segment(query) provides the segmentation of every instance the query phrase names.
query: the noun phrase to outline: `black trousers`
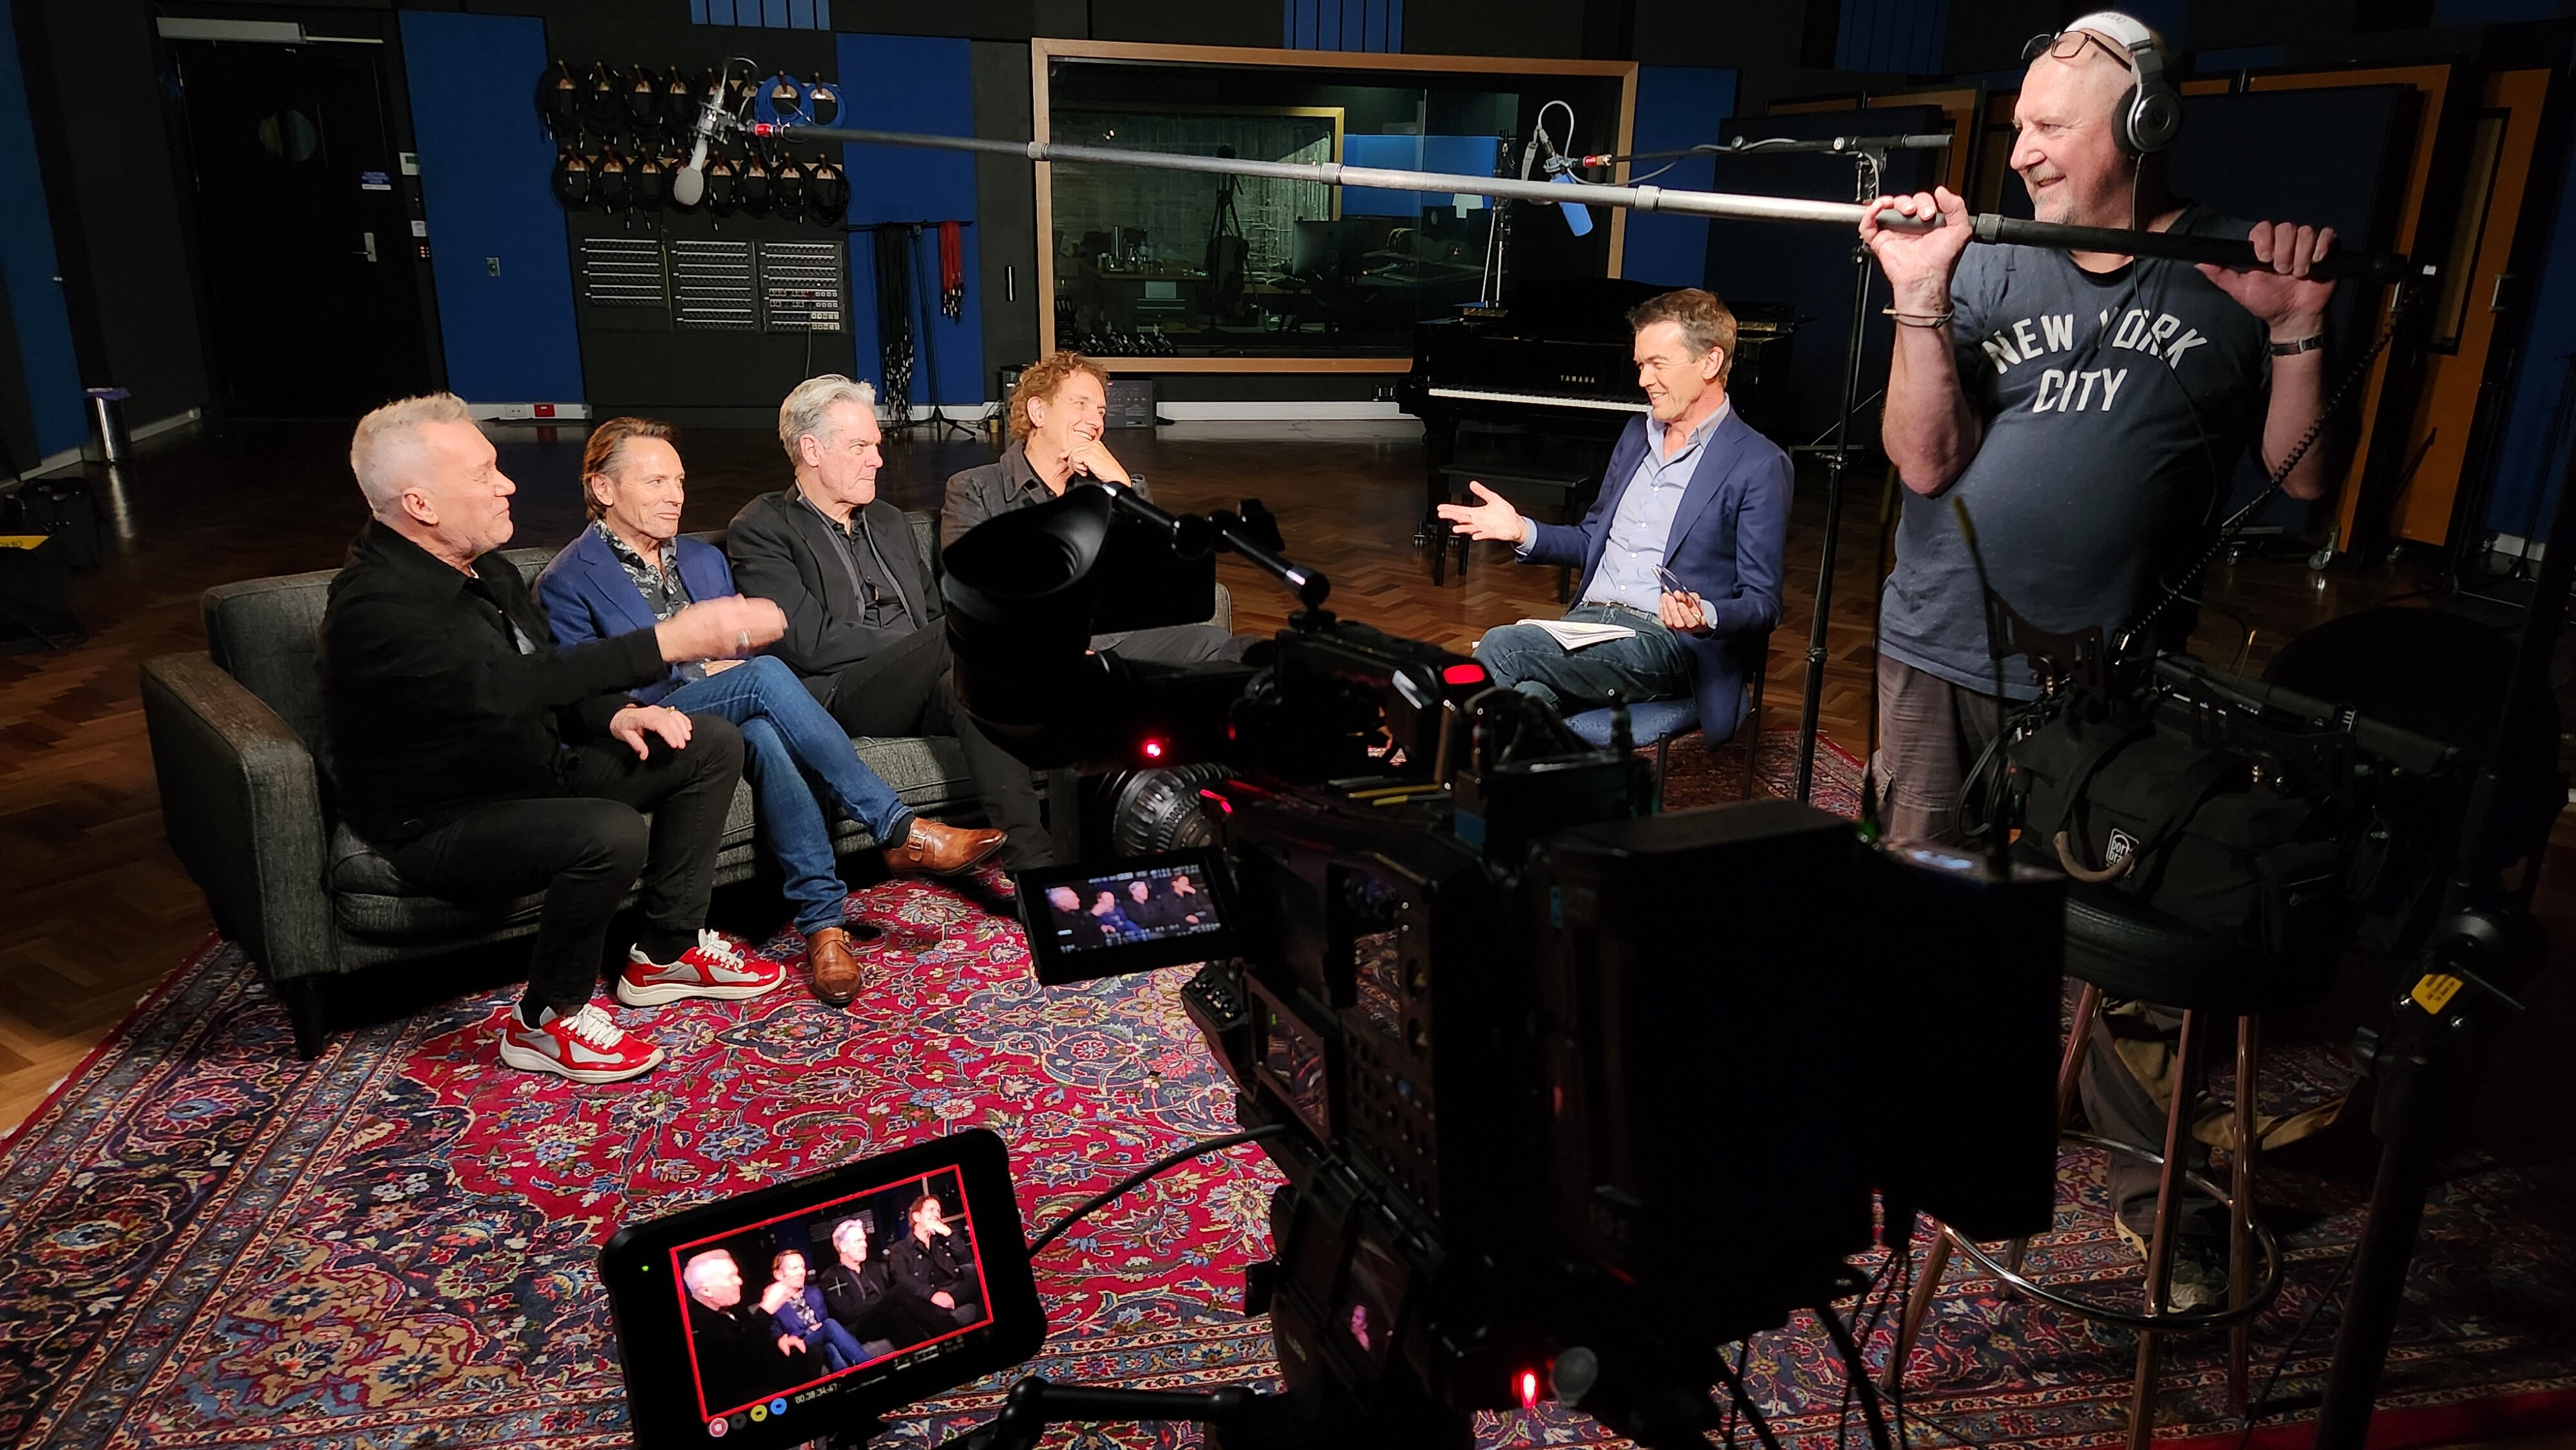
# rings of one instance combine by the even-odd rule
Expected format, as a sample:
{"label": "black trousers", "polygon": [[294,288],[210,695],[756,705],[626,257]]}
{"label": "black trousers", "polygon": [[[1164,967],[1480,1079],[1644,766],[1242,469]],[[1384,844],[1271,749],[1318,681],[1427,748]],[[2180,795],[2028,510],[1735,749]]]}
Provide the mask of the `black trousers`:
{"label": "black trousers", "polygon": [[1003,864],[1017,871],[1072,858],[1050,834],[1040,812],[1036,780],[1029,767],[993,742],[956,706],[950,682],[951,656],[945,631],[923,628],[833,676],[828,708],[837,722],[853,736],[953,735],[960,740],[975,789],[990,824],[1004,832]]}
{"label": "black trousers", "polygon": [[[2096,1134],[2161,1154],[2166,1126],[2166,1112],[2114,1045],[2123,1039],[2142,1044],[2160,1041],[2169,1076],[2176,1076],[2181,1014],[2161,1008],[2108,1002],[2095,1022],[2079,1076],[2080,1100]],[[2105,1184],[2114,1213],[2143,1239],[2151,1234],[2161,1170],[2127,1154],[2110,1154]],[[2219,1204],[2194,1190],[2185,1190],[2178,1222],[2182,1233],[2213,1237],[2224,1233],[2225,1219]],[[2214,1038],[2202,1061],[2200,1080],[2169,1085],[2182,1096],[2186,1114],[2205,1085],[2209,1062],[2225,1054],[2228,1037]],[[2210,1166],[2207,1146],[2186,1136],[2186,1170],[2206,1175]],[[2223,1014],[2211,1014],[2201,1030],[2216,1033],[2233,1023]]]}
{"label": "black trousers", "polygon": [[656,744],[652,760],[640,760],[622,741],[593,741],[578,748],[565,795],[495,802],[384,852],[403,877],[437,895],[460,898],[546,893],[525,1002],[569,1014],[588,1002],[596,989],[608,925],[630,887],[643,877],[641,945],[657,960],[668,960],[691,944],[705,922],[724,823],[743,767],[745,746],[736,727],[719,717],[696,715],[688,745],[676,752]]}
{"label": "black trousers", "polygon": [[1108,650],[1122,658],[1135,661],[1171,664],[1189,664],[1222,660],[1239,661],[1249,645],[1267,636],[1233,634],[1214,624],[1189,624],[1142,629],[1114,636]]}

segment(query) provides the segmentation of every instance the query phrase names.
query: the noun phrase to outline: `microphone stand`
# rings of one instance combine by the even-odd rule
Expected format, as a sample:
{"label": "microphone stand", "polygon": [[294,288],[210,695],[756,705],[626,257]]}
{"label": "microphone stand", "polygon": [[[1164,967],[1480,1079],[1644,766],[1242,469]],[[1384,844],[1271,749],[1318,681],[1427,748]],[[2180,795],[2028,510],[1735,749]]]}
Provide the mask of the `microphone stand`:
{"label": "microphone stand", "polygon": [[[1814,760],[1826,663],[1829,622],[1854,418],[1863,366],[1867,308],[1876,270],[1867,246],[1853,242],[1854,283],[1841,392],[1831,451],[1824,456],[1827,478],[1824,530],[1806,664],[1794,774],[1794,797],[1802,803],[1812,800]],[[1725,145],[1693,147],[1683,154],[1748,155],[1830,154],[1849,156],[1855,162],[1855,200],[1863,205],[1878,195],[1889,149],[1940,149],[1952,144],[1948,135],[1894,135],[1870,137],[1836,137],[1824,140],[1749,140],[1738,136]],[[1759,741],[1747,743],[1748,750],[1758,749]]]}

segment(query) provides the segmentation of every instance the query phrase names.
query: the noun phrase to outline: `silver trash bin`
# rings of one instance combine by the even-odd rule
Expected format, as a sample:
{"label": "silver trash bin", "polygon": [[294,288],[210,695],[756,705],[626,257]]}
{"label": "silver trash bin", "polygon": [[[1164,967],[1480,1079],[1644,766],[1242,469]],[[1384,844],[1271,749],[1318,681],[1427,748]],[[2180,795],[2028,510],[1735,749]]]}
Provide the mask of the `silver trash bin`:
{"label": "silver trash bin", "polygon": [[129,390],[111,387],[85,389],[93,435],[92,448],[96,461],[119,465],[129,459],[131,446],[121,415],[121,403],[130,397]]}

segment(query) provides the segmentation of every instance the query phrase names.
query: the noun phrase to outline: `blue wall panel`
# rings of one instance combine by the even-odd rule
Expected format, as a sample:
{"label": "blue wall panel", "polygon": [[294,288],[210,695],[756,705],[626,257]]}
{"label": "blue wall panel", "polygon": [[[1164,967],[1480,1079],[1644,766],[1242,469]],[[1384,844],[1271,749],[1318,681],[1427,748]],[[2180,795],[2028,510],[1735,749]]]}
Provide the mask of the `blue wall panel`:
{"label": "blue wall panel", "polygon": [[1402,0],[1285,0],[1282,9],[1282,45],[1287,48],[1389,53],[1402,51]]}
{"label": "blue wall panel", "polygon": [[[954,38],[841,34],[838,75],[871,77],[871,84],[844,91],[844,127],[956,136],[973,136],[968,40]],[[975,159],[969,154],[853,145],[844,149],[852,196],[848,220],[854,222],[976,220]],[[979,407],[991,396],[982,349],[978,226],[963,229],[965,296],[961,317],[953,322],[936,311],[938,276],[936,230],[925,229],[914,289],[930,303],[926,325],[916,299],[913,404]],[[852,232],[850,312],[861,377],[882,385],[872,232]],[[930,376],[932,350],[936,349],[937,377]]]}
{"label": "blue wall panel", "polygon": [[[1496,174],[1496,145],[1493,136],[1344,135],[1343,163],[1352,166],[1486,177]],[[1416,192],[1369,187],[1345,187],[1342,191],[1342,215],[1349,216],[1377,215],[1415,218],[1426,205],[1452,206],[1453,194]]]}
{"label": "blue wall panel", "polygon": [[[85,407],[66,306],[57,277],[57,257],[40,173],[10,0],[0,0],[0,290],[6,291],[34,423],[39,458],[80,447],[87,438]],[[38,458],[17,459],[20,467],[33,467]]]}
{"label": "blue wall panel", "polygon": [[[1739,74],[1734,68],[1640,66],[1633,127],[1633,150],[1647,152],[1723,141],[1722,126],[1733,114]],[[1632,213],[1628,223],[1622,274],[1629,279],[1674,286],[1706,286],[1708,220],[1670,214]],[[1684,158],[1674,168],[1646,183],[1670,189],[1711,190],[1715,181],[1715,157]],[[1661,163],[1638,163],[1629,167],[1633,178]]]}
{"label": "blue wall panel", "polygon": [[2550,436],[2560,394],[2576,359],[2576,265],[2576,147],[2568,148],[2541,273],[2533,288],[2528,329],[2503,421],[2485,527],[2523,539],[2546,537],[2556,486],[2576,425],[2573,419],[2554,440]]}
{"label": "blue wall panel", "polygon": [[[537,18],[404,10],[400,20],[450,389],[471,402],[565,402],[585,399],[569,250],[562,213],[549,188],[554,149],[528,99],[528,80],[548,64],[543,22]],[[486,258],[500,259],[499,276],[489,273]]]}

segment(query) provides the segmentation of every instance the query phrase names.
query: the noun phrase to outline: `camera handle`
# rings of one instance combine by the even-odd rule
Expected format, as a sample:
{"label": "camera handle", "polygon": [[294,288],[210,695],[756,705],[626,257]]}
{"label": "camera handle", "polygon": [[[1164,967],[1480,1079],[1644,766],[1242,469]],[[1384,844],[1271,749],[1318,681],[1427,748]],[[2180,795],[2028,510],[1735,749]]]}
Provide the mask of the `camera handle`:
{"label": "camera handle", "polygon": [[1028,1376],[1013,1384],[1002,1412],[985,1427],[948,1440],[940,1450],[1034,1450],[1051,1424],[1078,1421],[1194,1421],[1216,1429],[1266,1427],[1279,1407],[1279,1398],[1234,1385],[1212,1391],[1149,1391],[1052,1384],[1040,1377]]}

